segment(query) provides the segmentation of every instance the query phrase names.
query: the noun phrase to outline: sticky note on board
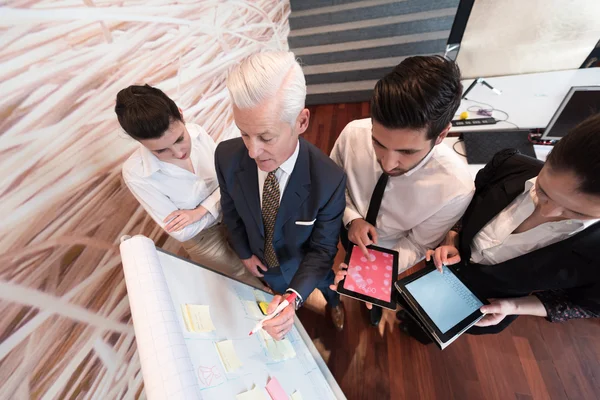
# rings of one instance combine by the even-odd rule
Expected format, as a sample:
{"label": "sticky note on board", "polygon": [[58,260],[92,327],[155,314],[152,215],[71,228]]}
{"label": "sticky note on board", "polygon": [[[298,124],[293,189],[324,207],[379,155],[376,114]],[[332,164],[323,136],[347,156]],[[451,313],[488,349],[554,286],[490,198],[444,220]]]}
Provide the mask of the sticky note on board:
{"label": "sticky note on board", "polygon": [[291,395],[291,400],[303,400],[301,393],[298,390]]}
{"label": "sticky note on board", "polygon": [[257,302],[266,302],[266,298],[265,297],[264,292],[258,290],[254,290],[254,296]]}
{"label": "sticky note on board", "polygon": [[268,354],[270,358],[276,361],[281,361],[296,357],[296,353],[291,343],[287,338],[280,341],[275,340],[267,333],[263,330],[260,330],[260,335],[265,345]]}
{"label": "sticky note on board", "polygon": [[249,315],[255,319],[261,319],[264,317],[256,301],[245,301],[245,305]]}
{"label": "sticky note on board", "polygon": [[260,307],[260,311],[261,309],[263,315],[266,317],[269,304],[268,303],[264,301],[260,301],[259,303],[258,301],[258,306]]}
{"label": "sticky note on board", "polygon": [[215,327],[212,321],[210,314],[209,306],[205,305],[182,304],[181,307],[186,329],[190,332],[200,333],[214,331]]}
{"label": "sticky note on board", "polygon": [[239,394],[236,396],[236,400],[269,400],[265,395],[263,390],[255,386],[252,390]]}
{"label": "sticky note on board", "polygon": [[243,364],[239,359],[236,352],[232,340],[227,340],[215,343],[220,358],[224,368],[228,372],[232,372],[240,368]]}
{"label": "sticky note on board", "polygon": [[266,389],[269,395],[272,399],[273,400],[289,400],[289,398],[281,385],[276,378],[271,378],[268,383],[266,387]]}
{"label": "sticky note on board", "polygon": [[277,342],[279,350],[283,354],[283,358],[286,359],[294,358],[296,355],[296,353],[291,343],[288,339],[284,339],[284,340]]}

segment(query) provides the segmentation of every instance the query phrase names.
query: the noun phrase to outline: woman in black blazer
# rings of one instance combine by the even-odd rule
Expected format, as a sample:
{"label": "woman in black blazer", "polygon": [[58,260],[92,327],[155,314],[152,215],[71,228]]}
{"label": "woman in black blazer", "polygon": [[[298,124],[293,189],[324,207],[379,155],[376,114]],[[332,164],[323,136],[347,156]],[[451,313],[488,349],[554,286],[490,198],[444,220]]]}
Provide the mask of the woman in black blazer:
{"label": "woman in black blazer", "polygon": [[[463,217],[458,231],[451,231],[441,246],[427,253],[427,259],[433,258],[436,267],[457,264],[458,273],[479,294],[493,300],[481,310],[488,314],[468,333],[479,334],[500,332],[520,315],[530,315],[544,317],[553,322],[577,318],[600,317],[600,254],[597,249],[600,244],[600,174],[600,114],[595,114],[576,127],[554,147],[545,164],[512,150],[501,151],[476,177],[476,193]],[[406,312],[399,312],[399,318],[406,321],[405,332],[412,333]]]}

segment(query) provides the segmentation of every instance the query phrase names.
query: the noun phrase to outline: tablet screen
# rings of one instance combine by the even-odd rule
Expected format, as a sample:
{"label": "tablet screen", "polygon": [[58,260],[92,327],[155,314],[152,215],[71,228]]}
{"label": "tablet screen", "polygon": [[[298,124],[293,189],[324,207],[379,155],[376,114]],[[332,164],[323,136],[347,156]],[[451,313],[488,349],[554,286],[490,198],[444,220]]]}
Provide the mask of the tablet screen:
{"label": "tablet screen", "polygon": [[394,256],[391,254],[385,253],[372,249],[368,249],[370,258],[366,258],[359,248],[355,247],[352,252],[348,265],[348,274],[345,279],[344,288],[345,289],[389,303],[391,301],[392,279]]}
{"label": "tablet screen", "polygon": [[405,287],[419,304],[442,333],[445,333],[480,308],[483,304],[456,276],[449,268],[443,267],[443,274],[436,270],[430,272],[412,282],[408,283]]}

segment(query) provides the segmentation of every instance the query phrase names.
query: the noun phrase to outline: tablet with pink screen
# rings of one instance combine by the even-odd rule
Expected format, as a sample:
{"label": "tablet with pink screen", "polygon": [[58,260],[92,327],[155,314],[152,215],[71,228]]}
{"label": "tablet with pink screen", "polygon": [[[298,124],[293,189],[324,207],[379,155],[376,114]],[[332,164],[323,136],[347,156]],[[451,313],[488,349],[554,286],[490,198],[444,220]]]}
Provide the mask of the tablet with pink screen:
{"label": "tablet with pink screen", "polygon": [[338,284],[338,293],[377,305],[391,309],[396,309],[396,304],[393,298],[393,285],[397,279],[398,271],[398,253],[395,251],[374,246],[368,246],[369,257],[365,256],[358,246],[352,245],[346,256],[345,262],[348,266],[348,274],[345,279]]}

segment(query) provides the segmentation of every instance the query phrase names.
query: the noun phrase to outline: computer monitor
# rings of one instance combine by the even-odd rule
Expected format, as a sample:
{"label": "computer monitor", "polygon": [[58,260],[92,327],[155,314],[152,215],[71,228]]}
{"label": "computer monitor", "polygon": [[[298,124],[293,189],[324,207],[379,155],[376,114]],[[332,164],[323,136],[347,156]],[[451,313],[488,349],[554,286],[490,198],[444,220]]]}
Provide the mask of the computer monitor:
{"label": "computer monitor", "polygon": [[567,94],[545,130],[541,140],[558,140],[565,136],[570,130],[591,115],[600,112],[600,86],[582,86],[578,87],[572,87]]}

